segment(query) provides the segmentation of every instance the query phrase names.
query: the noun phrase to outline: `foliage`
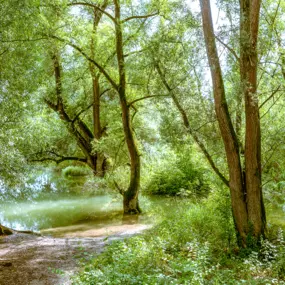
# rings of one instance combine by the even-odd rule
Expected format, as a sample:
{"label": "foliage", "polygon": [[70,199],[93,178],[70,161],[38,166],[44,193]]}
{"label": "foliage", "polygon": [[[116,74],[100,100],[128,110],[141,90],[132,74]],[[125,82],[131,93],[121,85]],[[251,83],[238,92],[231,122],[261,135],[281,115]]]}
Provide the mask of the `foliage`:
{"label": "foliage", "polygon": [[90,174],[90,170],[88,168],[79,166],[69,166],[65,168],[62,171],[63,174],[65,178],[72,177],[81,176],[85,176]]}
{"label": "foliage", "polygon": [[234,226],[231,216],[230,203],[228,195],[222,191],[215,194],[211,194],[209,198],[201,204],[194,204],[183,201],[178,202],[177,212],[169,214],[164,222],[150,230],[145,234],[128,239],[122,242],[112,242],[104,252],[83,267],[83,271],[73,278],[73,284],[149,284],[224,284],[284,284],[284,239],[283,232],[279,232],[278,240],[273,243],[266,240],[263,241],[259,252],[253,252],[245,258],[240,257],[236,246]]}
{"label": "foliage", "polygon": [[202,166],[195,166],[192,159],[190,153],[189,149],[186,156],[186,151],[180,150],[180,153],[177,155],[169,153],[169,156],[154,169],[151,175],[147,185],[144,192],[147,194],[156,195],[169,195],[171,196],[176,195],[184,197],[194,196],[198,197],[202,197],[206,195],[209,191],[209,185],[206,178],[205,172],[207,173],[205,168]]}

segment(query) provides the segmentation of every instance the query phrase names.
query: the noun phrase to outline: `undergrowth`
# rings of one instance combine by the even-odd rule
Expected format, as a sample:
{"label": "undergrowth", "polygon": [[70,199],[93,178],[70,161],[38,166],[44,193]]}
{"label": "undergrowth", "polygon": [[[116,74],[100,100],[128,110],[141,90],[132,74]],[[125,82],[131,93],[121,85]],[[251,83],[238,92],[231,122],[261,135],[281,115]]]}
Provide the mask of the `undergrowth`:
{"label": "undergrowth", "polygon": [[117,284],[127,285],[164,284],[252,284],[285,284],[285,260],[284,235],[280,229],[274,241],[264,240],[258,251],[253,251],[245,257],[241,257],[236,246],[235,234],[228,197],[225,193],[213,194],[204,202],[197,204],[182,201],[176,211],[171,213],[162,223],[142,235],[137,236],[121,241],[111,243],[104,252],[85,265],[80,273],[73,278],[73,284],[81,285],[86,284],[90,285]]}

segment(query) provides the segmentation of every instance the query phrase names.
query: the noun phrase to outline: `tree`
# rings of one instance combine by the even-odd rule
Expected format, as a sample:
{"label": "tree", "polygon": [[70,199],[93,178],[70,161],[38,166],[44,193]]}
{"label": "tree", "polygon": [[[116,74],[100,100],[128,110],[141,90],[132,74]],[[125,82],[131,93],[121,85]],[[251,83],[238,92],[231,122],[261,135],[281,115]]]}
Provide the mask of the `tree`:
{"label": "tree", "polygon": [[[133,35],[124,40],[123,37],[124,27],[126,23],[132,20],[139,19],[145,20],[158,14],[157,12],[145,15],[135,15],[121,19],[121,2],[113,0],[114,10],[114,16],[112,15],[95,4],[78,2],[74,2],[69,5],[81,5],[91,7],[97,11],[102,12],[115,27],[115,51],[111,54],[117,58],[115,70],[117,74],[117,78],[113,76],[106,66],[99,62],[98,59],[94,59],[94,54],[88,55],[82,47],[74,43],[54,35],[50,35],[50,37],[66,43],[75,49],[89,61],[91,66],[95,68],[99,74],[103,75],[111,87],[115,90],[118,95],[120,104],[123,130],[128,151],[130,163],[130,176],[129,185],[126,190],[121,189],[117,183],[115,184],[123,196],[124,214],[136,214],[141,212],[138,201],[138,196],[140,185],[140,177],[141,167],[140,156],[133,128],[132,116],[131,111],[134,107],[132,102],[128,102],[127,95],[127,84],[126,80],[127,76],[127,68],[125,62],[126,53],[124,53],[124,46],[133,36]],[[94,70],[90,71],[94,74]],[[144,23],[142,21],[141,27]]]}
{"label": "tree", "polygon": [[264,206],[263,202],[261,184],[261,139],[259,109],[257,94],[257,68],[258,64],[257,51],[259,20],[260,4],[260,0],[240,0],[240,83],[245,103],[246,128],[245,135],[245,169],[243,169],[241,161],[239,143],[229,112],[221,68],[216,46],[210,4],[210,0],[200,0],[202,15],[203,29],[209,65],[211,72],[216,114],[224,144],[229,172],[230,180],[229,182],[234,220],[239,237],[240,244],[246,246],[248,238],[252,236],[258,240],[265,232],[266,223]]}

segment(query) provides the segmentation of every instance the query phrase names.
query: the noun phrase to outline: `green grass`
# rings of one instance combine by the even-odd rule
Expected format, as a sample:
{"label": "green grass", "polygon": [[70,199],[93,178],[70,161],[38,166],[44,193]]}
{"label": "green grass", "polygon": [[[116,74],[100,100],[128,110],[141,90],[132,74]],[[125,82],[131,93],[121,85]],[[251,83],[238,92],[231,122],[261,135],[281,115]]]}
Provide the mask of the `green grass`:
{"label": "green grass", "polygon": [[194,204],[181,201],[176,209],[172,211],[162,223],[142,235],[118,242],[114,242],[101,254],[90,262],[84,265],[82,270],[73,280],[73,284],[86,284],[90,285],[111,284],[137,285],[182,284],[266,284],[285,284],[285,261],[284,238],[282,231],[275,238],[275,242],[263,241],[259,252],[253,252],[245,258],[240,257],[236,245],[235,234],[231,214],[229,199],[226,194],[214,194],[201,204]]}

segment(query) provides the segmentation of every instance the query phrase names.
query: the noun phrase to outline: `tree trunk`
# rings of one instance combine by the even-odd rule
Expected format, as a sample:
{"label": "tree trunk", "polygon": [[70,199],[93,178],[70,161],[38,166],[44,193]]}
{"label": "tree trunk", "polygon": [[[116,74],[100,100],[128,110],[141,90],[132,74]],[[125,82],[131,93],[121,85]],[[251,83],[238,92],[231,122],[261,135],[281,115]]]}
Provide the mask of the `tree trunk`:
{"label": "tree trunk", "polygon": [[138,195],[140,186],[140,157],[132,127],[130,112],[126,97],[126,74],[124,58],[123,51],[123,40],[121,23],[120,16],[120,5],[119,0],[114,0],[115,10],[115,17],[116,45],[116,49],[119,72],[119,83],[118,90],[120,101],[122,113],[122,120],[126,143],[130,157],[131,170],[129,187],[123,194],[123,198],[124,214],[137,214],[141,212],[139,205],[138,199]]}
{"label": "tree trunk", "polygon": [[[90,66],[92,78],[93,102],[93,117],[94,139],[97,141],[101,140],[102,134],[100,115],[100,88],[98,75],[97,77],[94,70]],[[97,150],[96,155],[96,159],[94,162],[94,174],[99,177],[104,177],[106,170],[106,158],[104,154]]]}
{"label": "tree trunk", "polygon": [[13,234],[13,231],[12,230],[8,228],[3,226],[0,224],[0,236],[9,235]]}
{"label": "tree trunk", "polygon": [[100,91],[99,87],[98,78],[94,77],[93,80],[93,96],[94,104],[93,102],[94,125],[94,135],[84,121],[80,119],[79,115],[77,115],[72,119],[66,111],[66,107],[63,102],[62,93],[62,70],[58,53],[53,55],[55,79],[56,87],[57,103],[55,104],[47,100],[46,101],[47,105],[56,112],[57,112],[61,120],[65,122],[68,130],[71,135],[75,138],[78,146],[81,150],[85,156],[87,165],[91,168],[96,176],[103,177],[105,173],[106,169],[106,161],[104,156],[97,153],[93,154],[92,147],[92,143],[95,137],[98,141],[101,137],[100,114]]}
{"label": "tree trunk", "polygon": [[[243,60],[242,50],[241,53],[241,73],[247,68],[247,75],[241,74],[245,88],[246,135],[245,152],[245,178],[242,170],[239,149],[239,142],[235,132],[233,126],[229,113],[225,93],[222,74],[216,46],[209,0],[200,0],[202,15],[204,35],[209,65],[210,65],[214,96],[216,114],[225,148],[230,179],[230,187],[233,216],[240,245],[246,246],[249,235],[253,235],[257,240],[264,231],[265,223],[263,223],[265,215],[261,192],[261,166],[260,129],[258,109],[258,102],[253,102],[256,92],[256,72],[257,60],[256,49],[251,61]],[[252,9],[257,9],[251,17],[253,25],[258,25],[258,18],[259,10],[255,3],[259,0],[245,0],[247,9],[252,4]],[[243,31],[243,22],[241,19],[241,30]],[[245,17],[243,11],[242,14],[241,18]],[[243,10],[242,1],[241,2],[241,10]],[[241,45],[241,50],[246,48]],[[251,29],[257,32],[256,28]],[[256,46],[257,37],[256,36],[255,45]]]}
{"label": "tree trunk", "polygon": [[[100,114],[100,91],[99,76],[100,75],[96,74],[94,65],[90,62],[90,71],[92,78],[93,103],[93,121],[94,137],[96,141],[100,140],[102,136],[102,132]],[[92,32],[90,48],[91,50],[91,59],[95,61],[96,38],[95,40],[98,25],[102,16],[102,12],[94,8],[93,30]],[[106,158],[103,153],[96,151],[95,171],[95,175],[100,177],[104,177],[106,169]],[[103,3],[101,8],[105,10],[109,2],[105,0]]]}
{"label": "tree trunk", "polygon": [[261,140],[260,121],[258,101],[257,90],[257,71],[258,59],[256,47],[257,47],[257,42],[259,22],[260,0],[240,0],[240,74],[241,84],[244,96],[245,104],[246,123],[245,146],[245,176],[246,186],[248,218],[252,233],[255,237],[259,238],[259,236],[264,234],[266,222],[265,217],[265,211],[263,202],[261,184]]}

